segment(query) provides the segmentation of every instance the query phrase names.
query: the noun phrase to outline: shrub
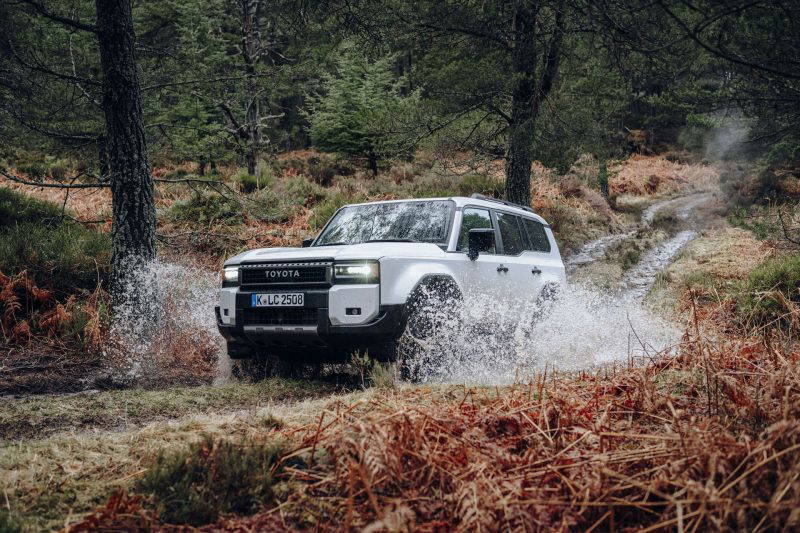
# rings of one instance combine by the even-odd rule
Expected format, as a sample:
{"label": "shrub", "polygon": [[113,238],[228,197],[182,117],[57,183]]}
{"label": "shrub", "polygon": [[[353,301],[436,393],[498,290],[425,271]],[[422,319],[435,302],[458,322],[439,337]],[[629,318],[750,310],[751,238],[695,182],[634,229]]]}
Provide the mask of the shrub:
{"label": "shrub", "polygon": [[25,269],[37,285],[63,293],[70,293],[77,289],[93,289],[99,281],[104,281],[110,269],[111,246],[109,236],[85,227],[80,224],[61,217],[61,209],[54,204],[35,199],[0,187],[0,272],[12,275]]}
{"label": "shrub", "polygon": [[18,171],[26,175],[30,179],[37,179],[44,178],[47,172],[47,168],[44,163],[36,161],[30,162],[21,162],[16,164],[15,166]]}
{"label": "shrub", "polygon": [[459,178],[452,174],[443,174],[432,171],[424,174],[408,184],[401,190],[409,192],[406,195],[419,198],[430,197],[442,197],[453,196],[459,194]]}
{"label": "shrub", "polygon": [[255,176],[250,174],[244,169],[240,169],[232,176],[232,180],[238,184],[239,191],[245,194],[249,194],[259,189],[261,185]]}
{"label": "shrub", "polygon": [[314,205],[327,196],[326,190],[303,176],[295,176],[278,182],[274,187],[261,190],[251,197],[252,203],[252,214],[259,219],[268,222],[283,222],[292,218],[298,211],[300,207]]}
{"label": "shrub", "polygon": [[[154,464],[137,484],[137,490],[151,495],[162,521],[177,524],[203,525],[216,520],[220,513],[250,513],[273,497],[274,473],[280,472],[279,460],[284,452],[283,443],[266,444],[249,441],[235,443],[206,436],[183,451],[159,454]],[[298,459],[293,462],[298,466],[303,465]]]}
{"label": "shrub", "polygon": [[256,218],[265,222],[284,222],[290,219],[296,208],[273,189],[262,189],[251,197],[251,214]]}
{"label": "shrub", "polygon": [[207,223],[218,221],[225,221],[232,224],[237,224],[243,222],[242,206],[235,200],[214,192],[207,192],[195,191],[188,199],[176,202],[168,209],[168,217],[175,221]]}
{"label": "shrub", "polygon": [[474,193],[478,193],[500,198],[505,194],[505,190],[504,183],[486,174],[469,174],[462,177],[459,184],[459,192],[461,195],[468,196]]}
{"label": "shrub", "polygon": [[185,168],[179,167],[169,172],[164,175],[164,179],[179,179],[187,177],[190,174]]}
{"label": "shrub", "polygon": [[0,509],[0,533],[16,533],[22,531],[22,529],[20,525],[11,515],[6,509]]}
{"label": "shrub", "polygon": [[325,201],[318,204],[314,207],[313,213],[309,221],[310,228],[317,229],[322,228],[325,224],[333,215],[336,211],[344,205],[351,203],[356,203],[364,199],[359,197],[350,197],[341,192],[338,192],[328,197]]}
{"label": "shrub", "polygon": [[307,162],[308,170],[308,174],[315,183],[326,187],[330,186],[334,177],[338,172],[338,168],[334,158],[326,154],[323,154],[309,158]]}
{"label": "shrub", "polygon": [[106,278],[110,267],[111,246],[109,237],[105,234],[87,229],[75,223],[64,224],[55,228],[51,228],[33,223],[24,223],[12,227],[0,235],[0,272],[14,273],[26,270],[38,285],[67,293],[76,288],[91,289]]}
{"label": "shrub", "polygon": [[746,289],[739,298],[738,303],[739,311],[755,325],[764,325],[771,324],[789,329],[796,329],[798,325],[800,306],[800,254],[795,253],[766,261],[750,273],[746,285]]}
{"label": "shrub", "polygon": [[768,238],[774,234],[779,228],[779,222],[764,215],[769,214],[769,210],[753,206],[747,207],[741,206],[737,206],[732,209],[728,215],[728,222],[733,226],[742,228],[752,232],[757,238],[763,240]]}
{"label": "shrub", "polygon": [[62,211],[60,207],[53,203],[39,200],[26,194],[17,192],[4,187],[0,187],[0,231],[4,231],[8,226],[29,222],[53,227],[61,224],[63,220]]}
{"label": "shrub", "polygon": [[325,198],[327,194],[324,188],[302,176],[297,176],[283,181],[276,187],[279,192],[284,192],[288,202],[294,205],[312,205]]}

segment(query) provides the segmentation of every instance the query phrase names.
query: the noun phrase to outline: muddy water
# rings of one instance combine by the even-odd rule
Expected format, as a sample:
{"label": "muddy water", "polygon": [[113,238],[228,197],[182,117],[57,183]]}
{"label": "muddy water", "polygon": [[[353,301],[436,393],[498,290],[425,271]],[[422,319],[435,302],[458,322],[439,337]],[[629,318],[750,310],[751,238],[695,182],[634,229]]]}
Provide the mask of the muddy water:
{"label": "muddy water", "polygon": [[658,275],[668,267],[683,248],[687,244],[697,236],[697,232],[693,230],[684,230],[647,252],[637,264],[627,272],[621,283],[623,297],[635,301],[641,301],[645,299]]}
{"label": "muddy water", "polygon": [[[672,237],[656,246],[645,254],[639,262],[627,272],[620,284],[623,298],[636,301],[641,301],[645,299],[658,275],[669,266],[684,247],[698,235],[696,228],[701,222],[696,215],[697,208],[713,199],[712,193],[702,193],[691,197],[674,199],[671,203],[662,206],[661,209],[668,207],[673,208],[676,217],[681,225],[687,227]],[[654,211],[648,220],[652,222],[653,218],[658,211]]]}
{"label": "muddy water", "polygon": [[670,199],[654,203],[643,211],[639,224],[621,233],[604,236],[585,244],[576,252],[564,260],[567,271],[571,272],[578,268],[603,258],[608,250],[620,243],[633,237],[639,229],[649,227],[658,213],[666,209],[677,209],[676,214],[685,220],[691,210],[709,199],[709,192],[694,195]]}

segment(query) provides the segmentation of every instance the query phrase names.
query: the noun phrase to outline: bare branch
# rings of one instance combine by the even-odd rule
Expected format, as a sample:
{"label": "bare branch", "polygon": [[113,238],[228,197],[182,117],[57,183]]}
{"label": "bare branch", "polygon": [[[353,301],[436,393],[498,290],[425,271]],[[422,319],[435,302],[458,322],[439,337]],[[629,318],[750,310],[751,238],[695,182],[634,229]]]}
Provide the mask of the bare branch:
{"label": "bare branch", "polygon": [[784,238],[788,241],[796,245],[800,245],[800,241],[792,238],[789,233],[790,230],[787,225],[784,219],[783,210],[779,208],[778,211],[778,217],[780,221],[782,230],[784,235]]}
{"label": "bare branch", "polygon": [[15,175],[9,173],[3,170],[0,170],[0,175],[2,175],[9,180],[25,185],[29,186],[45,188],[72,189],[103,188],[110,187],[110,183],[106,182],[93,183],[67,184],[47,182],[40,182],[27,180]]}
{"label": "bare branch", "polygon": [[53,13],[40,3],[32,0],[19,0],[22,2],[30,6],[41,15],[50,20],[77,30],[87,31],[94,33],[98,32],[96,26]]}
{"label": "bare branch", "polygon": [[[686,35],[701,47],[713,55],[735,64],[756,70],[776,75],[781,77],[793,79],[800,79],[800,75],[751,62],[734,56],[721,48],[716,48],[704,41],[700,35],[702,31],[708,24],[704,22],[692,28],[679,16],[667,7],[664,1],[658,0],[657,4],[679,25]],[[742,6],[738,6],[735,10],[731,10],[728,14],[741,13],[750,7],[761,4],[763,0],[756,0]]]}

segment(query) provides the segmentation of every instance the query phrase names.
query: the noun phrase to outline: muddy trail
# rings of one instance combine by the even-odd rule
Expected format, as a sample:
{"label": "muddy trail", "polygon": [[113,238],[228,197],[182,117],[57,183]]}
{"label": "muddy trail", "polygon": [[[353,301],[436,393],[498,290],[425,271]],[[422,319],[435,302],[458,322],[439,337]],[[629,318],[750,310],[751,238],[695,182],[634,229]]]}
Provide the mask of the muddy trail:
{"label": "muddy trail", "polygon": [[707,223],[707,218],[699,214],[699,209],[713,201],[714,195],[711,191],[698,193],[660,201],[652,204],[643,211],[639,223],[623,232],[605,236],[585,244],[575,253],[565,259],[568,276],[591,264],[605,259],[609,251],[629,240],[634,239],[639,232],[652,227],[658,215],[671,212],[676,223],[671,229],[669,237],[646,251],[635,265],[628,269],[618,284],[618,293],[623,299],[640,302],[645,299],[658,275],[672,263],[683,248],[697,236],[699,232]]}

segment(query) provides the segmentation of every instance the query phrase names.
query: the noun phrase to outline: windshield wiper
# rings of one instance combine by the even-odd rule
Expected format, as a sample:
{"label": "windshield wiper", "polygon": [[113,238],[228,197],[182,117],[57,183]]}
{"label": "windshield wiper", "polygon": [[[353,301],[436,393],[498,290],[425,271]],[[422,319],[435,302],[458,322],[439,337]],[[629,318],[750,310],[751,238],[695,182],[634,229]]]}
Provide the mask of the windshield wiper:
{"label": "windshield wiper", "polygon": [[324,243],[315,245],[315,247],[322,246],[335,246],[344,245],[348,245],[351,243],[340,241],[336,241],[338,242]]}
{"label": "windshield wiper", "polygon": [[372,239],[364,241],[365,243],[382,242],[412,242],[410,243],[419,242],[411,239],[401,238],[387,238],[383,239]]}

